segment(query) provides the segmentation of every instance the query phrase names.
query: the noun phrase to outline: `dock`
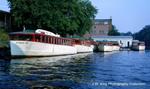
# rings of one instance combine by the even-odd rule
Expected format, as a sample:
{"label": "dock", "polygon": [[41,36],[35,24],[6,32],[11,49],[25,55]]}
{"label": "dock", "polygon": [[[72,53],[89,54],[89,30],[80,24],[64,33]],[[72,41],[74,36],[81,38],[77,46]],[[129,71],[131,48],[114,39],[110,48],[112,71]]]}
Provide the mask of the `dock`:
{"label": "dock", "polygon": [[131,49],[130,48],[122,47],[121,46],[120,51],[131,51]]}

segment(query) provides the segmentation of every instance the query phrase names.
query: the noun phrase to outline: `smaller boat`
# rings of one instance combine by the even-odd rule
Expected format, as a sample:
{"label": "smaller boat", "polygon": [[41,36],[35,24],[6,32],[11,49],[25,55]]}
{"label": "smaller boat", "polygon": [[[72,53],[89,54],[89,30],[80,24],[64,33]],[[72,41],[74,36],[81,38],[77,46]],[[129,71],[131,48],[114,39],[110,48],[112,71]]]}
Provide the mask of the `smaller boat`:
{"label": "smaller boat", "polygon": [[131,49],[137,51],[144,51],[145,49],[145,43],[143,42],[137,41],[139,40],[135,40],[132,42],[132,46]]}
{"label": "smaller boat", "polygon": [[101,52],[112,52],[113,51],[113,47],[111,42],[98,42],[98,50]]}
{"label": "smaller boat", "polygon": [[77,53],[84,53],[89,52],[93,52],[94,46],[95,45],[92,45],[91,41],[87,40],[84,40],[74,39],[74,46],[77,50]]}
{"label": "smaller boat", "polygon": [[120,50],[120,46],[118,42],[116,41],[112,41],[113,51],[119,51]]}

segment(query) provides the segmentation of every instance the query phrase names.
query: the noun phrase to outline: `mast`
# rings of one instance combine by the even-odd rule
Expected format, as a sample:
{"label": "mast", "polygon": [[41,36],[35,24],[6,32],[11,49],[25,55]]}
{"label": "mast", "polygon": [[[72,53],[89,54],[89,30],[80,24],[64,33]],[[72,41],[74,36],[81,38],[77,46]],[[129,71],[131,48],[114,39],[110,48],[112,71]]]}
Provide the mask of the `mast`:
{"label": "mast", "polygon": [[26,29],[24,25],[23,27],[23,31],[24,33]]}

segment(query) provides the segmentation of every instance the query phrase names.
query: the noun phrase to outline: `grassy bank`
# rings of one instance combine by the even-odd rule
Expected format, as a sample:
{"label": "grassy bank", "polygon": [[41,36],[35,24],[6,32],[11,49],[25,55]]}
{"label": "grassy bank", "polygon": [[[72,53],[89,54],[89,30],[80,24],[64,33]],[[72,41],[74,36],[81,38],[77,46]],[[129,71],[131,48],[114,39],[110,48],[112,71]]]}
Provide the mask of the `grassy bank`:
{"label": "grassy bank", "polygon": [[0,48],[10,47],[9,46],[9,35],[8,34],[4,29],[0,28]]}

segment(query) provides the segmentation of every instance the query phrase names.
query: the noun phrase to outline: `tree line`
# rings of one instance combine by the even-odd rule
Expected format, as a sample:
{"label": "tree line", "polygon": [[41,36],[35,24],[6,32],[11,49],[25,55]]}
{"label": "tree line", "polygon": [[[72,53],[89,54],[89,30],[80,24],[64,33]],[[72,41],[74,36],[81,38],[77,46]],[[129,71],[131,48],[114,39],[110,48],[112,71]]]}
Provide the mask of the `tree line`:
{"label": "tree line", "polygon": [[133,35],[133,36],[135,40],[144,41],[147,49],[150,49],[150,25],[146,25],[143,29],[138,32],[134,34]]}
{"label": "tree line", "polygon": [[109,30],[108,35],[111,36],[119,36],[120,35],[120,31],[119,33],[118,30],[115,25],[114,26],[113,24],[111,28],[113,29]]}
{"label": "tree line", "polygon": [[24,26],[27,29],[35,29],[40,28],[48,30],[52,32],[57,33],[63,36],[70,35],[75,35],[73,34],[80,35],[80,36],[84,34],[91,29],[92,23],[92,21],[95,16],[97,12],[97,9],[93,6],[89,0],[8,0],[9,4],[11,10],[10,11],[13,18],[13,30],[17,29],[21,29],[22,30]]}

